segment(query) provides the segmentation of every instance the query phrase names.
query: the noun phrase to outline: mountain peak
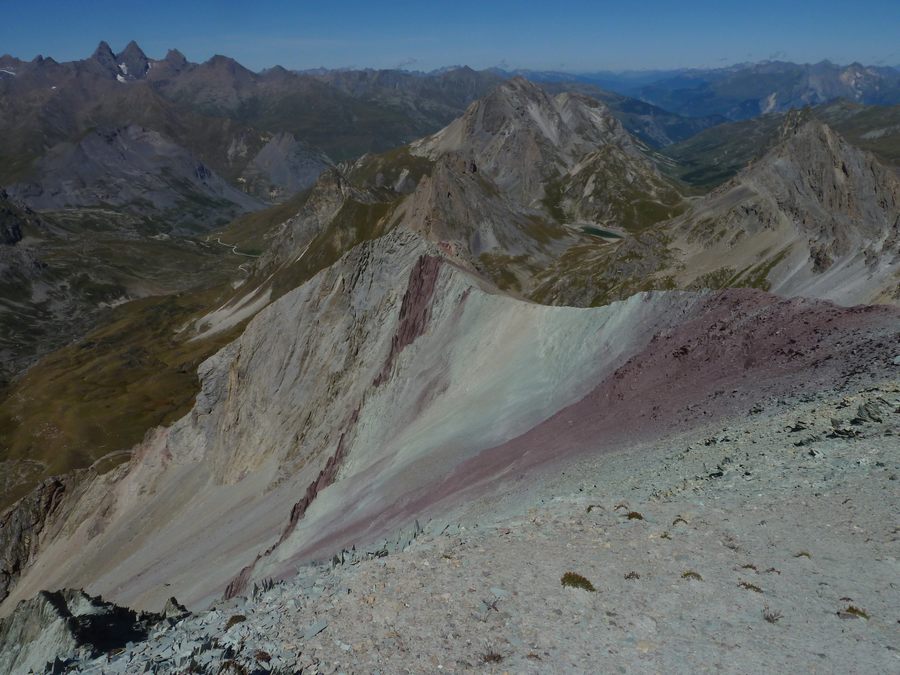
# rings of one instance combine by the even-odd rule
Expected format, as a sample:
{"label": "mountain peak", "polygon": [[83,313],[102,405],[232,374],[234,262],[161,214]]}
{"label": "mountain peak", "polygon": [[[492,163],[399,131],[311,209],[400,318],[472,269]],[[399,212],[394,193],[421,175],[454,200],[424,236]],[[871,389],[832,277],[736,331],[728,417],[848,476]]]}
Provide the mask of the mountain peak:
{"label": "mountain peak", "polygon": [[92,59],[100,62],[105,65],[114,63],[115,56],[109,45],[106,41],[101,41],[91,56]]}
{"label": "mountain peak", "polygon": [[633,140],[603,104],[593,99],[573,94],[567,94],[551,97],[539,86],[521,77],[515,77],[502,83],[483,98],[473,103],[462,116],[438,133],[414,145],[414,151],[434,159],[448,152],[454,152],[471,160],[503,189],[524,200],[543,194],[543,183],[562,172],[567,172],[590,153],[608,145],[613,145],[630,155],[637,155]]}
{"label": "mountain peak", "polygon": [[124,50],[117,55],[117,59],[132,58],[137,58],[146,60],[146,55],[135,41],[131,40],[126,46]]}
{"label": "mountain peak", "polygon": [[168,50],[164,60],[172,64],[179,65],[186,64],[187,60],[184,54],[177,49],[172,48]]}
{"label": "mountain peak", "polygon": [[800,109],[791,109],[785,116],[779,130],[779,136],[783,141],[792,137],[811,121],[814,119],[811,109],[808,106]]}
{"label": "mountain peak", "polygon": [[149,61],[147,57],[135,41],[131,40],[122,52],[116,55],[115,60],[118,71],[117,75],[129,80],[140,79],[144,77],[149,68]]}
{"label": "mountain peak", "polygon": [[528,80],[521,76],[516,76],[499,85],[495,90],[495,93],[522,95],[529,97],[550,99],[545,91],[536,84]]}

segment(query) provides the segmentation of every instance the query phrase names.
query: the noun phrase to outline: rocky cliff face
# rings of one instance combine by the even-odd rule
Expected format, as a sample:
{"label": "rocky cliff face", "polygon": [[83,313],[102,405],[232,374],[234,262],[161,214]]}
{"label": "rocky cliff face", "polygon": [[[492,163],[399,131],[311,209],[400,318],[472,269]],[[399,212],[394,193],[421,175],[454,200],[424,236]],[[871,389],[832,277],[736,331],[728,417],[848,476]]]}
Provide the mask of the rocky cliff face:
{"label": "rocky cliff face", "polygon": [[165,619],[181,618],[188,613],[172,597],[161,614],[141,613],[106,602],[101,597],[93,597],[79,590],[65,589],[51,592],[44,591],[18,605],[10,616],[0,620],[0,668],[5,673],[63,672],[70,660],[96,657],[123,648],[128,644],[147,639],[150,629]]}
{"label": "rocky cliff face", "polygon": [[5,511],[0,517],[0,550],[3,556],[0,568],[0,595],[6,597],[14,586],[22,572],[38,553],[38,545],[42,538],[46,538],[45,525],[58,519],[60,514],[58,510],[66,493],[79,479],[75,476],[48,479],[19,502],[14,509]]}

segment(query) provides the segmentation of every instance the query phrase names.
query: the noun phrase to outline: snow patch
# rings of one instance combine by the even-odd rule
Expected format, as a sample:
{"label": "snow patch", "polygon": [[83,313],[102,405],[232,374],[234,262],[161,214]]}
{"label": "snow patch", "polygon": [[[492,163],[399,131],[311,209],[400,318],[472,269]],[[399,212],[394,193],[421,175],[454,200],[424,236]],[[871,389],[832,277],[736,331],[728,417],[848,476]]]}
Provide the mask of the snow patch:
{"label": "snow patch", "polygon": [[5,73],[7,74],[15,77],[17,74],[13,71],[6,69],[0,69],[0,73]]}
{"label": "snow patch", "polygon": [[119,82],[124,83],[126,82],[126,80],[121,74],[117,74],[116,77],[116,78]]}
{"label": "snow patch", "polygon": [[128,75],[128,68],[126,64],[124,63],[117,65],[124,75]]}

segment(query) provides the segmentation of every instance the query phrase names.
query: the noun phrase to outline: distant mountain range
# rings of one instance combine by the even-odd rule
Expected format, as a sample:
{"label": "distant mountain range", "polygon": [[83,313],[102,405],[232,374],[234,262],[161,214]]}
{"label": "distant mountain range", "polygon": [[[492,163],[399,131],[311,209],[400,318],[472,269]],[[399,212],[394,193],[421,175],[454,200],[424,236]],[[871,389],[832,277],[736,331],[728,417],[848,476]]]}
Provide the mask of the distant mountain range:
{"label": "distant mountain range", "polygon": [[651,103],[671,112],[690,117],[720,115],[733,120],[745,119],[772,112],[781,112],[794,108],[819,105],[841,98],[861,104],[886,105],[900,103],[900,68],[880,66],[865,66],[859,63],[842,66],[826,61],[814,64],[800,64],[778,61],[767,61],[758,63],[740,64],[725,68],[621,73],[599,72],[574,75],[552,72],[526,71],[517,73],[539,82],[581,82],[613,91]]}

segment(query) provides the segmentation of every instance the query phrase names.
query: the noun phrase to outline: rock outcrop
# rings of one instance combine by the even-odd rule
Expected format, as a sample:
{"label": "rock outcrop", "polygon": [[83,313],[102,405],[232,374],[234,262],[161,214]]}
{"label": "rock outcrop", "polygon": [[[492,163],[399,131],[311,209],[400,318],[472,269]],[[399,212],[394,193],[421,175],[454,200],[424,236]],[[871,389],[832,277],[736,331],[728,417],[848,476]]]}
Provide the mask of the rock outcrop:
{"label": "rock outcrop", "polygon": [[171,617],[183,618],[187,614],[172,597],[163,614],[141,613],[103,601],[101,597],[93,597],[78,589],[65,589],[58,591],[42,591],[33,598],[19,604],[9,617],[0,619],[0,671],[11,674],[37,672],[65,672],[69,661],[94,658],[147,638],[150,629],[164,619]]}

